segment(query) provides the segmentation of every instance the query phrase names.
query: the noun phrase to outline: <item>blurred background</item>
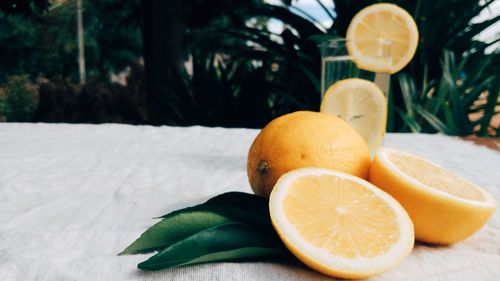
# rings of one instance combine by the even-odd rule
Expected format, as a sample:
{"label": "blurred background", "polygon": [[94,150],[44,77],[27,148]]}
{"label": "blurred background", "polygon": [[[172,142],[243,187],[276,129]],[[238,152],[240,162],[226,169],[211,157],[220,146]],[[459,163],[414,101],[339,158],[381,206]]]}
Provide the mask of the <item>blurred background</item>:
{"label": "blurred background", "polygon": [[[318,110],[320,101],[320,57],[317,45],[322,41],[345,35],[348,24],[355,13],[367,5],[381,1],[315,0],[284,1],[276,0],[53,0],[1,0],[0,5],[0,121],[7,122],[118,123],[187,126],[194,125],[259,128],[277,116],[297,110]],[[403,7],[414,17],[420,32],[419,48],[412,62],[400,72],[391,76],[388,127],[389,132],[421,132],[466,136],[470,135],[500,137],[500,0],[400,0],[391,2]]]}

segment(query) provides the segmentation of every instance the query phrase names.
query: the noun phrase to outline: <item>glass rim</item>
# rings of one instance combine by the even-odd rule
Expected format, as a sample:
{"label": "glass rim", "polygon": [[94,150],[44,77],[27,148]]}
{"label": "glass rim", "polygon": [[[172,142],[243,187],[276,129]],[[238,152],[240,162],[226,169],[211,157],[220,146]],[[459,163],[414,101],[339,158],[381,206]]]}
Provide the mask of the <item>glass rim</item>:
{"label": "glass rim", "polygon": [[381,44],[385,44],[385,45],[389,46],[393,43],[392,42],[388,40],[383,40],[374,38],[366,39],[359,39],[353,40],[355,39],[339,38],[334,38],[322,41],[318,44],[319,49],[330,48],[335,48],[341,46],[346,46],[348,41],[349,42],[371,42],[375,41]]}

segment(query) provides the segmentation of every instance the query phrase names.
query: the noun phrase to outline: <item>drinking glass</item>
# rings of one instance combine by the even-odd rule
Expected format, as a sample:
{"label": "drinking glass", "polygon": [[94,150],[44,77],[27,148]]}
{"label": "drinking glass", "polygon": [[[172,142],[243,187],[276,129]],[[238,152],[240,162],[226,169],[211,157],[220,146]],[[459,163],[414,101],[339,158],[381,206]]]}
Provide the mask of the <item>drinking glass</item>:
{"label": "drinking glass", "polygon": [[[390,69],[391,63],[391,49],[390,42],[368,42],[376,39],[370,39],[362,41],[350,42],[345,39],[334,39],[323,42],[319,45],[321,53],[321,101],[329,87],[336,83],[337,81],[350,78],[359,78],[371,81],[383,92],[387,101],[390,78],[390,72],[375,72],[359,68],[356,57],[352,56],[349,52],[347,47],[348,43],[363,44],[370,44],[370,46],[377,46],[378,50],[375,56],[368,58],[377,61],[377,66],[381,69]],[[383,124],[383,131],[386,132],[386,124]],[[384,142],[382,138],[382,144]]]}

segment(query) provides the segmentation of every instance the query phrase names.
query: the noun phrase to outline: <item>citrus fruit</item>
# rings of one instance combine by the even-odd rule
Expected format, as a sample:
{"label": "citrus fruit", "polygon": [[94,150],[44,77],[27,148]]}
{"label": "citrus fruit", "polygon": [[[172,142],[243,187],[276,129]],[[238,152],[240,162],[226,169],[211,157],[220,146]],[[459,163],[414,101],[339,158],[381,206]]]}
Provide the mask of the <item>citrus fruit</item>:
{"label": "citrus fruit", "polygon": [[291,170],[303,167],[323,167],[345,172],[367,179],[371,160],[367,145],[360,135],[342,119],[331,115],[317,112],[299,111],[276,118],[263,128],[253,142],[249,150],[247,164],[247,172],[250,185],[255,193],[262,196],[268,197],[275,183],[281,175]]}
{"label": "citrus fruit", "polygon": [[363,9],[354,16],[349,25],[346,34],[348,53],[355,58],[356,63],[359,68],[375,72],[392,73],[396,73],[408,64],[414,56],[418,43],[418,30],[415,22],[411,15],[401,8],[393,4],[383,3],[371,5]]}
{"label": "citrus fruit", "polygon": [[370,182],[389,193],[400,202],[409,214],[414,224],[416,240],[439,244],[448,244],[464,240],[472,235],[484,225],[496,209],[496,202],[488,193],[461,177],[425,159],[408,153],[388,148],[381,148],[376,152],[370,173]]}
{"label": "citrus fruit", "polygon": [[320,111],[326,113],[334,115],[344,120],[352,126],[363,138],[367,143],[371,152],[380,146],[385,133],[387,116],[387,102],[385,97],[381,90],[372,82],[367,80],[355,78],[342,80],[337,82],[328,89],[325,94],[322,101]]}
{"label": "citrus fruit", "polygon": [[379,274],[395,266],[409,254],[414,244],[414,234],[412,222],[403,207],[389,195],[363,179],[339,172],[321,168],[301,168],[285,174],[279,179],[270,196],[269,206],[272,223],[284,244],[298,259],[315,270],[331,276],[345,278],[363,278]]}

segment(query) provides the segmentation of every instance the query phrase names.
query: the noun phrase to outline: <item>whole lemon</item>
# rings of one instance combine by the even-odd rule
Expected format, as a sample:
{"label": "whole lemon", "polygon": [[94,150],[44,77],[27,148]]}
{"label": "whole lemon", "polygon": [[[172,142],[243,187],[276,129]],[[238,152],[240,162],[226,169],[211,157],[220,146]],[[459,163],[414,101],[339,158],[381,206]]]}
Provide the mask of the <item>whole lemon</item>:
{"label": "whole lemon", "polygon": [[367,144],[359,134],[343,120],[332,115],[317,112],[299,111],[281,116],[273,120],[261,130],[249,149],[247,165],[247,173],[252,190],[258,195],[269,197],[270,192],[280,176],[289,171],[304,167],[314,167],[327,168],[351,174],[367,180],[370,167],[370,154]]}

